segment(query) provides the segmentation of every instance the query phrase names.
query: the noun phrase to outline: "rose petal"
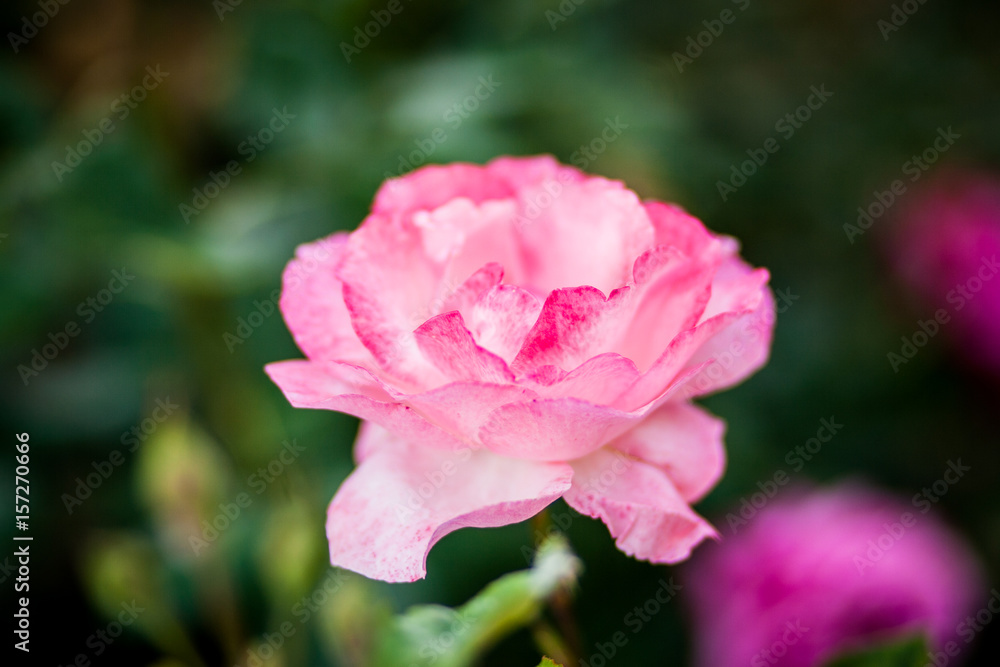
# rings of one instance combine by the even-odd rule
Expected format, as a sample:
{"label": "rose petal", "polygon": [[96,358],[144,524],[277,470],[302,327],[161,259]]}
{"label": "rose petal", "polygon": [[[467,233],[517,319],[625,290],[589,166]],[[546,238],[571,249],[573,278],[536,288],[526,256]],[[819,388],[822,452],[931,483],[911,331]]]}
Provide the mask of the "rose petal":
{"label": "rose petal", "polygon": [[441,303],[441,307],[435,310],[434,314],[455,311],[460,312],[465,320],[471,320],[473,307],[482,294],[499,285],[504,275],[504,268],[498,263],[488,263],[469,276],[457,289],[438,298],[437,301]]}
{"label": "rose petal", "polygon": [[473,306],[469,324],[469,328],[478,344],[482,347],[500,356],[509,363],[513,361],[524,343],[525,339],[537,320],[543,304],[531,293],[519,287],[508,285],[498,285],[481,294]]}
{"label": "rose petal", "polygon": [[696,325],[710,300],[712,292],[712,277],[722,257],[720,242],[713,240],[701,258],[691,259],[666,246],[652,248],[637,259],[633,268],[634,284],[616,290],[607,297],[591,286],[555,290],[550,293],[536,322],[512,366],[515,373],[526,374],[543,365],[553,365],[565,370],[577,367],[598,354],[612,352],[632,360],[639,369],[648,369],[679,333]]}
{"label": "rose petal", "polygon": [[717,537],[716,531],[689,507],[666,474],[658,468],[607,449],[601,449],[583,459],[571,462],[574,473],[572,488],[563,496],[567,503],[579,512],[602,520],[608,527],[619,549],[634,557],[656,563],[675,563],[687,558],[695,546],[707,537]]}
{"label": "rose petal", "polygon": [[283,273],[282,282],[283,286],[279,304],[285,321],[297,344],[306,356],[315,360],[332,360],[353,361],[374,367],[374,359],[355,334],[342,294],[342,285],[335,273],[349,237],[344,233],[338,233],[312,243],[301,245],[296,249],[296,257],[289,262]]}
{"label": "rose petal", "polygon": [[[539,209],[539,213],[527,224],[519,225],[520,238],[524,252],[527,283],[536,293],[545,294],[555,289],[589,285],[606,294],[630,281],[633,261],[654,243],[653,227],[637,196],[618,182],[593,177],[581,182],[565,183],[554,197],[540,186],[522,190],[518,193],[522,210],[531,204]],[[541,200],[549,205],[542,208]]]}
{"label": "rose petal", "polygon": [[530,157],[500,157],[483,166],[464,163],[425,166],[398,178],[387,180],[380,188],[375,198],[373,212],[402,215],[421,210],[433,210],[456,198],[466,198],[475,203],[513,197],[519,189],[552,181],[571,182],[583,180],[585,176],[575,168],[563,166],[550,156]]}
{"label": "rose petal", "polygon": [[[736,305],[748,307],[739,316],[709,339],[692,354],[686,364],[686,368],[703,367],[697,374],[686,382],[684,395],[688,397],[702,396],[738,384],[761,368],[768,359],[772,340],[775,317],[775,302],[772,294],[763,284],[767,278],[767,271],[759,270],[745,276],[743,286],[757,286],[744,298],[740,299]],[[710,301],[709,308],[714,307]]]}
{"label": "rose petal", "polygon": [[324,365],[307,361],[286,361],[269,364],[264,369],[294,407],[333,410],[353,415],[361,419],[370,420],[399,434],[404,434],[410,442],[435,449],[449,449],[458,445],[458,440],[437,426],[427,421],[411,408],[398,402],[396,394],[391,394],[386,386],[367,370],[346,364],[333,363]]}
{"label": "rose petal", "polygon": [[343,283],[343,297],[357,336],[385,371],[416,386],[432,386],[443,382],[443,378],[420,354],[412,335],[413,329],[433,314],[429,310],[441,278],[441,271],[424,254],[419,233],[404,222],[370,219],[351,235],[338,270],[338,277]]}
{"label": "rose petal", "polygon": [[711,363],[707,361],[692,368],[688,364],[695,352],[715,335],[735,322],[739,321],[740,313],[724,313],[699,324],[694,328],[683,331],[675,337],[656,361],[631,387],[614,401],[613,405],[621,410],[633,411],[643,409],[652,409],[657,401],[661,401],[668,390],[677,391],[679,379],[687,380],[701,370],[701,366]]}
{"label": "rose petal", "polygon": [[478,440],[492,451],[502,455],[541,461],[571,460],[586,455],[622,434],[640,419],[640,415],[627,413],[605,406],[597,405],[575,398],[563,398],[514,403],[503,406],[493,412],[478,433]]}
{"label": "rose petal", "polygon": [[730,256],[720,264],[714,275],[712,283],[712,297],[702,313],[701,322],[721,313],[755,309],[768,291],[766,286],[770,278],[769,272],[765,269],[754,269],[735,256]]}
{"label": "rose petal", "polygon": [[655,244],[674,247],[689,258],[696,258],[703,254],[717,237],[706,229],[701,221],[689,214],[677,205],[654,201],[648,201],[642,204],[655,230]]}
{"label": "rose petal", "polygon": [[579,182],[585,181],[589,177],[574,167],[563,165],[550,155],[527,157],[498,157],[487,164],[486,169],[491,175],[504,181],[516,192],[535,186],[545,186],[556,182],[560,183]]}
{"label": "rose petal", "polygon": [[593,357],[568,373],[550,365],[539,368],[523,379],[531,384],[542,398],[556,398],[573,397],[596,404],[612,404],[615,399],[636,382],[640,375],[635,365],[631,360],[616,354],[607,353]]}
{"label": "rose petal", "polygon": [[526,337],[523,345],[512,365],[512,370],[520,376],[542,365],[554,365],[564,370],[575,368],[592,357],[607,351],[617,337],[622,326],[622,318],[629,313],[629,287],[617,289],[607,297],[597,289],[587,286],[554,290],[548,295],[536,322]]}
{"label": "rose petal", "polygon": [[461,314],[455,310],[432,318],[419,327],[414,333],[418,345],[426,358],[432,363],[450,380],[470,380],[491,383],[509,383],[514,381],[514,376],[503,359],[477,345],[472,335],[466,328]]}
{"label": "rose petal", "polygon": [[418,412],[428,420],[461,439],[479,444],[478,435],[480,429],[488,420],[491,413],[498,408],[511,403],[527,402],[538,398],[538,394],[525,386],[488,384],[478,382],[455,382],[427,392],[405,396],[401,400]]}
{"label": "rose petal", "polygon": [[725,423],[698,407],[687,403],[669,402],[647,416],[641,423],[613,442],[609,446],[647,463],[653,464],[666,472],[683,499],[691,504],[705,495],[719,481],[725,466],[725,452],[723,442]]}
{"label": "rose petal", "polygon": [[429,258],[443,266],[442,288],[452,291],[483,265],[493,262],[502,265],[512,281],[520,282],[524,275],[521,252],[517,245],[513,227],[516,214],[516,202],[510,199],[488,201],[476,204],[466,197],[451,201],[434,210],[414,212],[412,221],[421,232],[424,246]]}
{"label": "rose petal", "polygon": [[457,198],[467,198],[475,204],[492,199],[503,199],[513,196],[514,191],[506,182],[492,177],[483,166],[464,163],[455,163],[447,165],[429,165],[413,171],[401,177],[387,180],[379,189],[373,202],[373,213],[400,216],[423,210],[428,211],[436,209]]}
{"label": "rose petal", "polygon": [[[633,271],[635,283],[633,290],[627,324],[621,330],[620,341],[615,344],[613,350],[633,360],[639,369],[648,369],[668,345],[679,333],[696,325],[710,300],[713,287],[712,277],[721,258],[720,253],[707,250],[696,258],[687,258],[668,246],[657,246],[638,258]],[[719,247],[719,242],[713,240],[706,248]]]}
{"label": "rose petal", "polygon": [[662,396],[664,387],[672,385],[681,374],[687,373],[683,395],[688,398],[709,393],[738,383],[757,370],[766,362],[770,348],[774,319],[774,301],[766,283],[769,276],[765,269],[752,270],[738,258],[730,257],[720,267],[712,286],[712,292],[698,325],[677,335],[642,377],[613,404],[624,410],[636,410]]}
{"label": "rose petal", "polygon": [[373,427],[366,427],[363,437],[370,441],[364,446],[371,453],[340,487],[329,508],[327,526],[331,563],[376,579],[392,582],[410,582],[426,575],[426,556],[433,545],[447,534],[462,527],[494,527],[515,523],[530,518],[570,488],[572,470],[568,465],[519,461],[465,448],[449,452],[428,450],[402,442],[383,430],[372,432]]}

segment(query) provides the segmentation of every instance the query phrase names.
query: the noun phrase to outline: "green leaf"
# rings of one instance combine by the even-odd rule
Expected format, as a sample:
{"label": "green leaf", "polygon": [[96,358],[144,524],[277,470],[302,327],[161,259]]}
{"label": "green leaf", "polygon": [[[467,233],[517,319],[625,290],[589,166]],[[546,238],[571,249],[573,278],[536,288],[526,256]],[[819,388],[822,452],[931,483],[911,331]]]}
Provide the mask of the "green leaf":
{"label": "green leaf", "polygon": [[547,657],[544,657],[538,667],[564,667],[560,664],[555,662],[551,659]]}
{"label": "green leaf", "polygon": [[904,639],[882,644],[859,651],[844,654],[827,663],[826,667],[925,667],[928,653],[928,647],[926,639],[923,635],[916,635]]}
{"label": "green leaf", "polygon": [[581,569],[580,561],[571,553],[564,539],[556,538],[548,541],[540,548],[531,569],[506,575],[492,583],[466,604],[457,609],[434,605],[418,606],[395,618],[381,634],[372,665],[376,667],[420,666],[433,663],[437,667],[463,667],[472,663],[489,648],[508,634],[535,621],[543,610],[546,601],[553,593],[574,583]]}

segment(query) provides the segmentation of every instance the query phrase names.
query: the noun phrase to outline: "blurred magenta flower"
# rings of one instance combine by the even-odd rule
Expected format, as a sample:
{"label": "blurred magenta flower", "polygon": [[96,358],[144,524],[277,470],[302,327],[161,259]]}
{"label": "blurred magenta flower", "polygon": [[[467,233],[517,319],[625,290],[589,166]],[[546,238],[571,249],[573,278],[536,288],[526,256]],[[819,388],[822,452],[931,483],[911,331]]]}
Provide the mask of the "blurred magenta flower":
{"label": "blurred magenta flower", "polygon": [[972,362],[1000,375],[1000,177],[977,172],[953,172],[915,188],[901,213],[893,240],[892,259],[897,271],[928,308],[945,310],[942,327]]}
{"label": "blurred magenta flower", "polygon": [[437,540],[457,528],[499,526],[527,519],[561,496],[580,512],[603,519],[625,553],[655,562],[677,562],[715,530],[689,507],[715,484],[724,466],[723,423],[690,403],[689,398],[734,385],[759,368],[767,359],[774,319],[767,271],[744,264],[733,239],[717,236],[676,206],[641,200],[621,183],[587,175],[548,158],[500,158],[484,166],[461,164],[427,167],[387,182],[377,193],[372,212],[356,231],[300,247],[286,270],[280,306],[290,330],[307,359],[269,364],[267,372],[295,407],[339,410],[365,419],[354,448],[358,467],[337,492],[329,510],[327,527],[332,563],[386,581],[411,581],[425,576],[426,553]]}
{"label": "blurred magenta flower", "polygon": [[842,651],[862,648],[870,644],[924,631],[937,650],[949,642],[964,647],[969,637],[961,636],[960,625],[985,594],[978,563],[962,541],[930,513],[930,503],[914,505],[861,485],[849,484],[826,490],[796,492],[774,501],[733,537],[704,549],[690,565],[687,596],[694,609],[697,663],[701,667],[815,667]]}

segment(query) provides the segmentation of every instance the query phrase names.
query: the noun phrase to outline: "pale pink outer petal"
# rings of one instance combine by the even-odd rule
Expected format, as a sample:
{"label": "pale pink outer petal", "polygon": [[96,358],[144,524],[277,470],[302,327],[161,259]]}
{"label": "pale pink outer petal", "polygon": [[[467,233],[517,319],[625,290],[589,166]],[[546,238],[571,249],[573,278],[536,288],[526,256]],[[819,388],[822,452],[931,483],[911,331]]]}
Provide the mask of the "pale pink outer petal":
{"label": "pale pink outer petal", "polygon": [[538,394],[526,387],[515,385],[500,385],[477,382],[455,382],[427,392],[405,396],[403,400],[426,419],[459,438],[481,445],[478,436],[480,428],[486,423],[493,411],[507,404],[528,402],[538,398]]}
{"label": "pale pink outer petal", "polygon": [[[699,371],[698,367],[685,370],[661,387],[657,400],[637,411],[626,411],[574,397],[541,398],[542,392],[557,393],[561,390],[559,383],[572,376],[555,369],[546,380],[551,384],[531,384],[533,398],[529,400],[518,399],[494,409],[483,422],[474,440],[498,454],[526,459],[550,461],[569,460],[583,457],[617,438],[638,423],[652,410],[675,397],[687,379]],[[603,355],[580,368],[599,373],[602,362],[615,364],[614,355]],[[626,364],[615,366],[629,380],[638,375],[630,361],[617,358]],[[594,387],[581,392],[600,396],[600,387]],[[617,390],[619,386],[608,381],[607,390]],[[477,419],[481,418],[482,410],[477,410]],[[571,380],[567,389],[573,389]]]}
{"label": "pale pink outer petal", "polygon": [[[331,363],[325,364],[301,360],[271,363],[266,366],[265,371],[294,407],[333,410],[353,415],[361,419],[369,420],[397,433],[405,434],[410,442],[434,449],[453,449],[460,441],[424,418],[408,406],[397,401],[398,395],[392,392],[367,370],[346,364]],[[358,449],[356,455],[363,456],[363,450]]]}
{"label": "pale pink outer petal", "polygon": [[466,448],[448,452],[430,450],[403,442],[382,429],[367,425],[358,439],[375,440],[364,445],[369,455],[340,487],[329,508],[327,526],[331,563],[373,578],[391,582],[412,582],[426,575],[426,556],[432,546],[445,535],[463,527],[495,527],[515,523],[533,516],[569,489],[573,472],[569,465],[558,463],[542,463],[503,458],[486,451]]}
{"label": "pale pink outer petal", "polygon": [[716,531],[689,507],[665,472],[656,467],[604,448],[582,459],[571,462],[574,472],[572,488],[563,496],[567,503],[579,512],[602,520],[608,527],[619,549],[631,556],[656,563],[675,563],[686,559],[696,545],[706,538],[718,537]]}
{"label": "pale pink outer petal", "polygon": [[585,456],[623,433],[641,418],[640,414],[627,413],[605,406],[597,405],[575,398],[536,400],[505,405],[493,411],[478,433],[478,441],[495,453],[512,457],[543,461],[565,461]]}
{"label": "pale pink outer petal", "polygon": [[[617,438],[642,420],[656,405],[634,412],[627,412],[576,397],[546,398],[564,392],[578,392],[600,398],[605,390],[608,397],[638,374],[630,361],[612,355],[601,355],[572,373],[554,376],[552,384],[501,385],[478,382],[456,382],[428,392],[400,396],[400,400],[412,407],[426,419],[459,438],[485,447],[501,455],[532,460],[555,461],[580,458]],[[664,389],[660,401],[667,402],[683,387],[686,379],[699,369],[695,368],[683,372]],[[615,372],[616,378],[601,378],[601,372]],[[591,383],[575,384],[590,377]],[[591,374],[573,376],[578,371]]]}
{"label": "pale pink outer petal", "polygon": [[668,402],[650,414],[640,423],[608,446],[661,469],[668,475],[685,502],[693,503],[702,498],[720,479],[724,470],[726,458],[724,446],[725,423],[697,406],[679,402]]}
{"label": "pale pink outer petal", "polygon": [[296,256],[287,264],[282,277],[282,289],[279,305],[287,325],[298,346],[309,359],[353,361],[374,367],[374,359],[355,334],[342,294],[342,284],[335,274],[349,237],[347,233],[338,233],[315,242],[301,245],[296,250]]}

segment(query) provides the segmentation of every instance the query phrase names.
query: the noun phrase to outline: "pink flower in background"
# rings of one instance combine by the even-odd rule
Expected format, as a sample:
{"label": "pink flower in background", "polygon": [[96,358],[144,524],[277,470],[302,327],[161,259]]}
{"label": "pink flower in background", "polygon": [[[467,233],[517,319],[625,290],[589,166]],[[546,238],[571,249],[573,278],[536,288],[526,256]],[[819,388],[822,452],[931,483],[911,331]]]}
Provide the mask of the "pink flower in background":
{"label": "pink flower in background", "polygon": [[768,355],[774,318],[767,271],[743,263],[735,240],[710,234],[699,221],[672,205],[641,200],[621,183],[587,175],[547,158],[500,158],[486,165],[430,166],[386,183],[377,194],[371,213],[356,231],[300,247],[285,273],[280,309],[306,360],[272,363],[266,370],[294,406],[343,411],[365,420],[354,449],[358,467],[340,488],[329,509],[327,529],[332,563],[386,581],[411,581],[425,576],[426,553],[437,540],[457,528],[499,526],[527,519],[561,496],[579,512],[602,519],[625,553],[654,562],[677,562],[715,530],[688,507],[714,486],[724,467],[723,422],[689,403],[689,398],[733,386],[761,367]]}
{"label": "pink flower in background", "polygon": [[892,249],[893,261],[899,274],[917,293],[928,309],[945,309],[948,318],[942,328],[960,347],[963,353],[976,364],[1000,374],[1000,178],[972,172],[955,172],[928,183],[924,189],[914,191],[899,219]]}
{"label": "pink flower in background", "polygon": [[956,633],[958,626],[985,596],[978,564],[959,538],[926,511],[930,502],[913,505],[863,486],[845,485],[828,490],[804,492],[773,502],[733,537],[704,549],[690,565],[687,594],[694,608],[697,662],[700,667],[740,667],[763,665],[775,667],[815,667],[839,652],[923,631],[938,650],[951,641],[964,648],[967,638]]}

